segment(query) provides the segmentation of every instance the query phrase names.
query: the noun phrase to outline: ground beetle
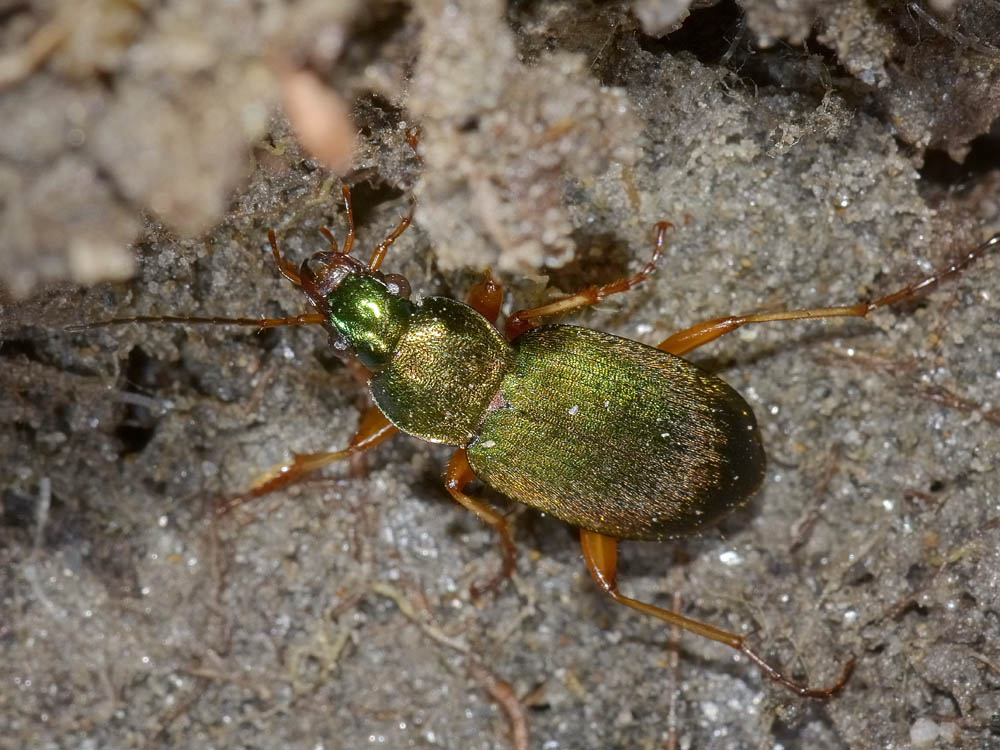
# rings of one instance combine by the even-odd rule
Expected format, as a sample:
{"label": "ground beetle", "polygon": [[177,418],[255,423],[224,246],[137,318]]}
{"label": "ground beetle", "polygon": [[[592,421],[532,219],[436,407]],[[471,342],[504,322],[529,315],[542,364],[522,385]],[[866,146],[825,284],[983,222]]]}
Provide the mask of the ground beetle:
{"label": "ground beetle", "polygon": [[764,479],[765,457],[754,414],[744,399],[720,379],[681,358],[690,351],[746,324],[812,318],[865,317],[875,309],[912,297],[961,270],[1000,243],[1000,233],[924,279],[870,303],[722,317],[685,329],[653,347],[585,328],[542,324],[543,319],[590,305],[640,284],[655,271],[669,223],[657,224],[654,258],[635,275],[510,315],[502,334],[496,327],[503,291],[490,273],[470,293],[467,304],[440,296],[411,302],[406,278],[378,271],[389,247],[411,223],[408,215],[364,263],[352,257],[354,222],[349,188],[343,188],[349,227],[342,252],[329,229],[321,230],[332,247],[305,260],[299,268],[282,256],[272,229],[269,242],[279,271],[306,294],[316,312],[280,319],[154,316],[123,318],[80,326],[74,330],[127,322],[238,324],[266,328],[287,325],[323,325],[335,350],[367,368],[372,400],[348,448],[333,452],[297,455],[262,478],[251,490],[218,506],[221,514],[249,500],[287,486],[320,467],[372,448],[400,431],[428,441],[456,446],[444,479],[452,497],[498,531],[502,543],[503,569],[475,593],[497,586],[515,570],[515,548],[505,516],[463,491],[475,477],[508,496],[580,528],[582,550],[592,577],[604,593],[620,603],[741,651],[770,677],[804,697],[825,698],[838,692],[850,677],[855,660],[848,660],[838,680],[828,687],[810,688],[785,676],[748,646],[744,637],[622,595],[617,584],[617,549],[619,540],[665,540],[697,532],[744,504]]}

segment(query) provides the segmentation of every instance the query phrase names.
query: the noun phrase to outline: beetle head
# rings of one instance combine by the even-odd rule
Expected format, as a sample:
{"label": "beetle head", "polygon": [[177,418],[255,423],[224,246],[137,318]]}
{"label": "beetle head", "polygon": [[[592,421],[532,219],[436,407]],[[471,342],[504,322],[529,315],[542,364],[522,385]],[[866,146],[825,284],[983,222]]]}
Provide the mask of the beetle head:
{"label": "beetle head", "polygon": [[333,251],[317,252],[302,263],[299,272],[301,287],[318,311],[327,316],[324,325],[330,334],[332,347],[339,353],[356,356],[368,369],[377,369],[387,362],[395,350],[397,342],[408,327],[412,304],[409,300],[410,288],[408,281],[399,274],[384,274],[344,253]]}

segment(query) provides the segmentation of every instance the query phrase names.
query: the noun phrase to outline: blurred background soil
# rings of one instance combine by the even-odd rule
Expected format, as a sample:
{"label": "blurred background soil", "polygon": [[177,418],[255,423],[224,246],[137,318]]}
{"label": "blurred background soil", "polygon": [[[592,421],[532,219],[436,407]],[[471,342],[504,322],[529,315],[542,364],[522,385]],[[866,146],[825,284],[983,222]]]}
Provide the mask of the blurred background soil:
{"label": "blurred background soil", "polygon": [[667,255],[653,280],[578,316],[576,322],[654,344],[680,328],[726,313],[853,302],[895,290],[1000,230],[1000,153],[994,124],[1000,111],[1000,6],[994,0],[887,2],[797,0],[577,2],[467,0],[246,2],[0,0],[0,747],[511,748],[989,747],[1000,740],[1000,264],[993,255],[923,298],[862,321],[780,324],[744,330],[698,351],[693,359],[738,387],[758,413],[770,460],[766,484],[748,506],[708,534],[670,544],[623,544],[622,585],[625,592],[750,636],[767,656],[810,684],[829,683],[852,654],[859,668],[842,695],[827,703],[799,700],[724,647],[665,627],[604,600],[589,580],[571,529],[486,492],[511,517],[520,550],[518,575],[495,596],[473,601],[468,588],[500,564],[495,535],[448,498],[440,478],[449,450],[400,436],[368,456],[214,521],[211,507],[290,455],[345,446],[366,400],[355,374],[332,354],[320,329],[133,325],[69,333],[64,326],[134,314],[282,316],[306,312],[304,297],[277,273],[265,241],[269,226],[295,262],[326,246],[318,227],[345,234],[340,185],[353,187],[361,256],[415,204],[415,223],[392,248],[384,268],[407,276],[416,294],[461,296],[489,265],[508,286],[507,312],[637,270],[651,255],[654,223],[672,221]]}

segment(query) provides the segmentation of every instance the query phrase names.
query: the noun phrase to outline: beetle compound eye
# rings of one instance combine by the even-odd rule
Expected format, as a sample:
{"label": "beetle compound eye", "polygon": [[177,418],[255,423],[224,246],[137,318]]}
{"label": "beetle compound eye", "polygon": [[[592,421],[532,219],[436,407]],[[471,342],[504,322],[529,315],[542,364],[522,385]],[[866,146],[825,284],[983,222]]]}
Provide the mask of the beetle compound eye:
{"label": "beetle compound eye", "polygon": [[411,293],[411,288],[406,278],[398,274],[389,274],[384,276],[383,280],[389,292],[397,296],[408,298]]}
{"label": "beetle compound eye", "polygon": [[357,261],[344,253],[324,252],[317,252],[302,263],[300,273],[305,291],[316,300],[324,299],[331,291],[337,288],[348,275],[355,274],[367,274],[368,270],[366,265]]}
{"label": "beetle compound eye", "polygon": [[331,253],[325,252],[320,252],[313,255],[302,262],[300,269],[301,276],[316,281],[322,282],[331,269],[330,260]]}
{"label": "beetle compound eye", "polygon": [[346,338],[338,331],[334,330],[329,333],[329,342],[331,347],[339,358],[344,359],[352,359],[355,355],[354,350]]}

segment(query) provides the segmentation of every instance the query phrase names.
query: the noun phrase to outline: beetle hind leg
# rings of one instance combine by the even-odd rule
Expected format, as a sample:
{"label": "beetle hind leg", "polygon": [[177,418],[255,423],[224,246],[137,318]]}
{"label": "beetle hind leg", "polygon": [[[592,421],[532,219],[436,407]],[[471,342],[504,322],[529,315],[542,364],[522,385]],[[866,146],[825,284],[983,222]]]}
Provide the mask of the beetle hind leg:
{"label": "beetle hind leg", "polygon": [[241,495],[221,501],[216,505],[215,512],[217,516],[225,515],[236,508],[255,499],[295,484],[307,475],[326,465],[349,458],[375,447],[396,434],[399,430],[388,421],[378,409],[373,406],[367,409],[363,414],[356,432],[347,448],[337,451],[306,454],[293,453],[292,461],[278,465],[259,478],[251,489]]}
{"label": "beetle hind leg", "polygon": [[503,562],[500,571],[487,581],[473,585],[470,592],[473,598],[478,598],[487,593],[496,590],[504,581],[512,576],[516,569],[516,550],[506,518],[500,513],[486,504],[464,493],[464,488],[476,477],[468,461],[466,449],[460,448],[455,451],[447,467],[445,478],[446,487],[451,496],[464,507],[474,513],[483,521],[496,529],[500,536]]}
{"label": "beetle hind leg", "polygon": [[686,630],[727,645],[743,653],[769,677],[803,697],[823,699],[832,697],[845,686],[855,667],[855,659],[850,659],[846,664],[839,679],[832,685],[822,688],[812,688],[788,678],[747,645],[744,636],[729,632],[650,604],[623,596],[617,587],[617,539],[581,529],[581,545],[588,568],[593,578],[603,592],[617,602]]}

